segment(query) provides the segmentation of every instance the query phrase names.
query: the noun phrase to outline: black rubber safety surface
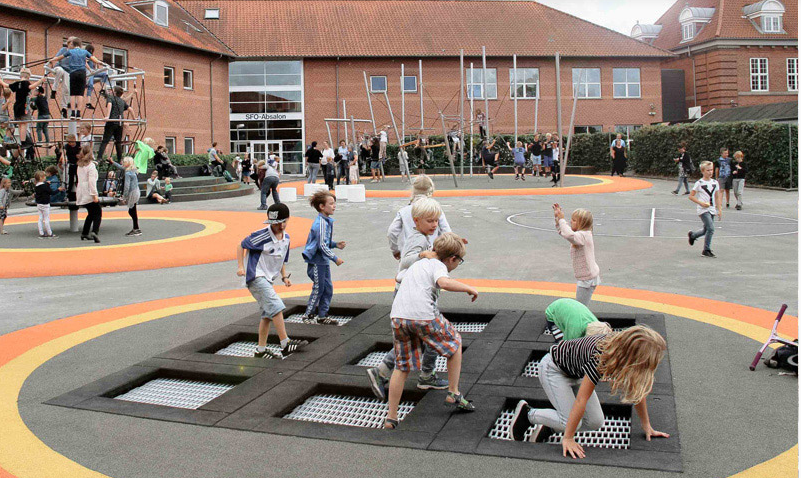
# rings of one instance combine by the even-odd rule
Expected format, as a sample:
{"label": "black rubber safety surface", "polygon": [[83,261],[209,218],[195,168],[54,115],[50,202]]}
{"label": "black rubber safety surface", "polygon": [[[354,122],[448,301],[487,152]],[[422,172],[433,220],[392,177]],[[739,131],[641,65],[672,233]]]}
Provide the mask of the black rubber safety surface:
{"label": "black rubber safety surface", "polygon": [[[536,375],[536,366],[554,340],[545,333],[545,312],[514,310],[443,309],[443,313],[457,326],[475,331],[462,333],[464,353],[460,389],[477,406],[475,413],[459,413],[444,402],[446,391],[416,389],[416,372],[407,381],[402,399],[409,411],[395,431],[375,428],[383,420],[383,406],[372,395],[364,366],[357,364],[370,353],[386,350],[392,345],[388,306],[340,303],[331,308],[330,315],[354,317],[344,326],[286,323],[290,337],[311,342],[304,349],[281,360],[217,354],[222,348],[256,340],[257,315],[238,320],[205,336],[50,400],[46,404],[160,420],[268,433],[378,445],[561,462],[572,461],[561,456],[561,447],[556,444],[519,442],[496,438],[499,425],[517,401],[525,398],[532,406],[549,407],[547,398]],[[657,370],[653,393],[647,398],[651,422],[671,435],[671,439],[646,441],[640,422],[630,405],[622,405],[603,382],[597,389],[608,423],[612,417],[626,426],[625,433],[605,433],[611,440],[626,441],[623,448],[595,447],[582,463],[679,472],[683,471],[669,356],[665,357]],[[186,380],[233,387],[194,410],[115,399],[156,379]],[[662,314],[599,314],[599,318],[618,328],[645,323],[668,339]],[[285,317],[303,310],[305,306],[299,302],[288,302]],[[332,415],[338,419],[347,414],[346,425],[325,423]],[[277,343],[277,338],[271,335],[267,343]]]}

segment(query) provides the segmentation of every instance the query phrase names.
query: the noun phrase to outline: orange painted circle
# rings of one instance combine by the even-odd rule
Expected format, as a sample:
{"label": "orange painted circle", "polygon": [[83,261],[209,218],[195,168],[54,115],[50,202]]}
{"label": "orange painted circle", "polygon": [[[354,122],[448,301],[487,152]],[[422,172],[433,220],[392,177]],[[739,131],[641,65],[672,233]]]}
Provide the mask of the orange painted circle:
{"label": "orange painted circle", "polygon": [[[459,189],[437,190],[433,196],[436,197],[505,196],[569,195],[586,194],[611,193],[647,189],[653,186],[651,182],[635,178],[581,175],[572,176],[595,179],[600,182],[594,184],[556,188],[520,188],[498,189]],[[408,198],[410,193],[408,187],[406,189],[394,190],[366,190],[366,197],[377,198]],[[296,188],[301,195],[305,181],[295,181],[281,184],[278,189],[287,188]],[[401,176],[386,176],[390,178]],[[323,184],[318,179],[317,184]],[[500,176],[512,176],[510,175],[496,175]]]}
{"label": "orange painted circle", "polygon": [[[195,211],[155,210],[139,212],[139,219],[163,219],[179,221],[198,222],[213,226],[213,231],[203,231],[179,237],[120,245],[73,247],[63,238],[63,248],[51,249],[0,249],[0,278],[19,278],[94,274],[159,269],[220,262],[236,259],[235,245],[252,232],[264,227],[265,213],[221,211]],[[289,221],[287,232],[296,238],[290,247],[301,247],[312,223],[311,219],[294,217]],[[31,216],[8,217],[6,225],[23,224],[31,222]],[[128,219],[127,212],[123,211],[104,212],[104,218],[119,219]],[[68,214],[54,214],[52,220],[68,219]]]}

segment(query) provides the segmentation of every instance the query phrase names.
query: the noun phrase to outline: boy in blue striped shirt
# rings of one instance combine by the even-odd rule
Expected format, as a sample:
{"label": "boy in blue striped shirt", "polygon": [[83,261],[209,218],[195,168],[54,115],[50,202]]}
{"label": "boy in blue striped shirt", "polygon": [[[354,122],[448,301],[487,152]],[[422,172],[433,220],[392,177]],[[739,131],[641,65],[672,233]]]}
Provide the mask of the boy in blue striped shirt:
{"label": "boy in blue striped shirt", "polygon": [[344,249],[347,244],[343,241],[335,243],[332,238],[333,226],[332,216],[336,209],[336,198],[330,191],[317,191],[310,199],[310,204],[319,214],[312,224],[302,256],[307,264],[307,273],[313,284],[306,311],[303,317],[303,323],[315,323],[327,325],[338,325],[337,321],[327,317],[331,300],[333,295],[333,288],[329,262],[333,261],[339,267],[344,261],[336,256],[332,249]]}
{"label": "boy in blue striped shirt", "polygon": [[[281,202],[270,206],[267,212],[268,219],[265,223],[268,227],[254,232],[243,240],[237,250],[238,276],[244,276],[247,287],[260,307],[261,313],[258,342],[254,357],[283,358],[309,344],[304,340],[292,340],[288,337],[284,323],[283,312],[285,305],[273,288],[273,281],[280,275],[282,281],[287,287],[291,287],[290,274],[286,273],[285,266],[289,259],[290,237],[285,231],[290,214],[287,206]],[[275,323],[281,347],[280,354],[267,349],[266,344],[271,323]],[[247,251],[247,265],[243,262]]]}

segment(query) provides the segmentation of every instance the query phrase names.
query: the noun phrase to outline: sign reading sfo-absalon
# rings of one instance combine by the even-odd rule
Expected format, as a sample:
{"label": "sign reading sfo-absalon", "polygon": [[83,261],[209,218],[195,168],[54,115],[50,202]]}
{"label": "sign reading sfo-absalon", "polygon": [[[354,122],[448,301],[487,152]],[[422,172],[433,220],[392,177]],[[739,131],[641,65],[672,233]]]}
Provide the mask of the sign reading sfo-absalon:
{"label": "sign reading sfo-absalon", "polygon": [[303,119],[303,113],[297,112],[293,113],[249,113],[231,114],[229,118],[233,121],[265,121],[288,120],[298,120]]}

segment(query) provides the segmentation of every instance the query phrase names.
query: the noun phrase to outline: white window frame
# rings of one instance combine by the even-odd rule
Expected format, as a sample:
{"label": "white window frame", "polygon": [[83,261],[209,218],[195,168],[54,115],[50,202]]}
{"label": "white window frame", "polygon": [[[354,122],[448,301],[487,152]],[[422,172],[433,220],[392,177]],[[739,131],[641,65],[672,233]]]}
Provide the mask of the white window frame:
{"label": "white window frame", "polygon": [[[613,68],[613,98],[628,99],[637,99],[642,98],[642,88],[641,83],[642,79],[641,74],[641,68]],[[622,82],[614,82],[614,74],[615,70],[625,70],[626,81]],[[628,70],[637,70],[640,80],[636,82],[632,81],[628,81]],[[615,92],[615,86],[624,84],[626,93],[624,96],[618,96]],[[629,85],[638,85],[639,95],[635,96],[629,95]]]}
{"label": "white window frame", "polygon": [[[184,137],[184,154],[195,154],[195,138],[193,137]],[[191,145],[191,151],[187,151],[187,145]]]}
{"label": "white window frame", "polygon": [[[182,76],[183,80],[183,89],[188,90],[194,90],[194,83],[193,70],[184,69],[183,72]],[[187,73],[189,73],[190,84],[188,87],[186,84]]]}
{"label": "white window frame", "polygon": [[204,19],[208,20],[211,19],[220,19],[220,9],[218,8],[206,8],[204,11]]}
{"label": "white window frame", "polygon": [[[786,62],[787,72],[787,85],[788,91],[798,91],[798,60],[797,56],[792,58],[787,58]],[[793,89],[793,83],[795,87]]]}
{"label": "white window frame", "polygon": [[10,70],[12,62],[11,63],[11,58],[16,57],[21,59],[20,65],[25,65],[25,60],[26,42],[27,40],[25,31],[7,28],[5,27],[0,27],[0,31],[5,30],[6,40],[6,45],[8,46],[10,37],[12,32],[17,32],[22,34],[22,49],[23,53],[18,53],[7,51],[0,51],[0,55],[5,56],[6,71]]}
{"label": "white window frame", "polygon": [[[470,73],[471,69],[466,67],[466,78],[467,98],[470,98],[474,87],[478,87],[481,92],[472,99],[477,100],[483,100],[485,97],[483,89],[484,87],[482,74],[483,68],[473,68],[474,73],[479,76],[474,85]],[[487,100],[496,100],[498,91],[497,88],[497,68],[486,68],[488,73],[493,72],[495,78],[494,82],[488,80],[487,83],[488,90],[492,86],[494,86],[495,94],[492,96],[487,96]]]}
{"label": "white window frame", "polygon": [[[573,87],[575,88],[578,99],[602,99],[601,76],[601,68],[572,68],[572,74],[578,71],[577,81],[573,82]],[[598,70],[599,82],[591,82],[587,79],[583,82],[581,82],[582,72],[584,70]],[[598,96],[589,96],[589,85],[598,85]],[[583,84],[585,88],[585,95],[580,95],[580,88]]]}
{"label": "white window frame", "polygon": [[[517,98],[518,100],[529,99],[535,99],[539,97],[539,68],[528,67],[524,68],[518,67],[517,69],[519,77],[521,70],[532,70],[536,71],[536,75],[537,81],[533,83],[521,82],[516,84],[518,87],[523,85],[523,96]],[[510,98],[514,99],[516,95],[514,89],[515,85],[514,80],[514,68],[509,68],[510,94]],[[526,85],[530,86],[533,85],[535,89],[535,92],[534,96],[526,96]]]}
{"label": "white window frame", "polygon": [[[175,87],[175,68],[170,66],[164,66],[164,87],[173,88]],[[171,76],[172,80],[171,83],[167,83],[166,77],[167,75],[166,74],[167,70],[171,70]]]}
{"label": "white window frame", "polygon": [[[176,149],[177,141],[177,137],[170,136],[166,136],[165,139],[165,143],[164,145],[166,149],[168,154],[172,155],[176,154],[175,147]],[[170,148],[170,141],[172,141],[172,148]]]}
{"label": "white window frame", "polygon": [[782,33],[782,15],[762,15],[762,29],[763,33]]}
{"label": "white window frame", "polygon": [[88,4],[87,0],[68,0],[68,3],[86,7],[88,6]]}
{"label": "white window frame", "polygon": [[[382,93],[387,91],[388,84],[387,83],[387,77],[382,75],[377,75],[373,76],[370,76],[369,79],[370,93]],[[384,83],[384,89],[377,88],[373,81],[378,79],[383,79]]]}
{"label": "white window frame", "polygon": [[100,4],[102,7],[110,9],[116,11],[122,12],[123,10],[109,0],[96,0],[96,2]]}
{"label": "white window frame", "polygon": [[[169,5],[165,2],[160,0],[156,0],[153,5],[153,22],[160,26],[169,27]],[[164,19],[159,19],[158,11],[161,6],[164,10]]]}
{"label": "white window frame", "polygon": [[[750,81],[751,91],[758,92],[767,92],[770,90],[769,85],[769,65],[768,58],[750,58],[749,64],[750,68]],[[757,81],[757,88],[755,88],[754,82],[755,78]],[[762,63],[764,60],[764,71],[762,71]],[[762,80],[764,80],[764,88],[759,87],[763,84]],[[755,67],[756,66],[757,70],[755,73]]]}
{"label": "white window frame", "polygon": [[[418,80],[417,76],[404,76],[402,79],[402,84],[403,92],[406,93],[417,93],[418,91],[418,84],[417,80]],[[406,80],[411,78],[414,82],[414,90],[406,89]]]}
{"label": "white window frame", "polygon": [[693,39],[695,35],[695,22],[691,22],[682,25],[682,41],[689,41]]}
{"label": "white window frame", "polygon": [[[105,63],[105,56],[108,51],[111,56],[112,62],[106,62],[116,70],[121,69],[122,73],[124,73],[127,71],[128,63],[128,51],[124,49],[117,48],[108,46],[102,46],[102,57],[100,57]],[[118,67],[113,65],[113,59],[119,52],[122,52],[122,56],[124,60],[123,68]],[[122,81],[112,80],[111,82],[113,86],[121,86],[123,90],[127,91],[127,81]]]}

